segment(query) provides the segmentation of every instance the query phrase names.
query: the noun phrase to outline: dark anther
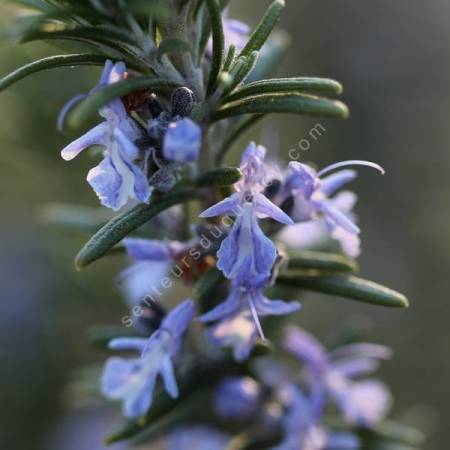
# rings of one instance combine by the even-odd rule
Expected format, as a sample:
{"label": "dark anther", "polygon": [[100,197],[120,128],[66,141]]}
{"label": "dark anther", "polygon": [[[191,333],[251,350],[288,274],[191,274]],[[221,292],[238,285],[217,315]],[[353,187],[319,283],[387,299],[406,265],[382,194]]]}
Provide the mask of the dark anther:
{"label": "dark anther", "polygon": [[175,116],[187,117],[191,112],[194,105],[194,96],[193,92],[189,89],[185,87],[182,87],[175,89],[172,95],[172,102],[171,100],[172,108],[172,115]]}

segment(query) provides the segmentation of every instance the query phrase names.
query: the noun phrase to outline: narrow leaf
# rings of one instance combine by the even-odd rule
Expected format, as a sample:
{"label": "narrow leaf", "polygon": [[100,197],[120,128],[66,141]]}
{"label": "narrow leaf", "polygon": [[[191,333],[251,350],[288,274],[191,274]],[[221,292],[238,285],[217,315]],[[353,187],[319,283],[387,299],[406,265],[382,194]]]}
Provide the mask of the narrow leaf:
{"label": "narrow leaf", "polygon": [[9,74],[0,80],[0,92],[20,80],[32,74],[42,71],[60,67],[78,65],[103,65],[106,59],[105,55],[93,54],[71,54],[67,55],[60,55],[43,58],[23,66]]}
{"label": "narrow leaf", "polygon": [[215,112],[212,117],[213,121],[219,120],[238,115],[249,114],[291,113],[295,114],[341,118],[348,118],[348,108],[341,102],[324,98],[301,94],[265,94],[246,98],[224,105]]}
{"label": "narrow leaf", "polygon": [[303,251],[293,252],[289,254],[288,270],[294,269],[315,270],[320,271],[343,272],[354,272],[358,270],[358,265],[356,261],[352,259],[342,255],[313,251],[301,250]]}
{"label": "narrow leaf", "polygon": [[304,277],[296,275],[295,272],[286,272],[276,279],[281,284],[319,292],[326,294],[339,296],[371,304],[389,307],[404,308],[410,306],[407,298],[402,294],[374,282],[351,276]]}
{"label": "narrow leaf", "polygon": [[250,37],[240,56],[250,56],[253,51],[259,51],[262,47],[269,37],[280,18],[281,14],[285,7],[285,0],[275,0],[268,9],[261,21]]}
{"label": "narrow leaf", "polygon": [[168,194],[153,201],[150,205],[144,204],[140,204],[133,208],[115,217],[105,225],[96,233],[90,239],[80,251],[76,257],[75,262],[75,266],[79,270],[85,267],[98,259],[107,253],[112,247],[118,243],[129,234],[144,224],[159,213],[177,204],[183,203],[196,198],[199,194],[192,191],[179,191]]}
{"label": "narrow leaf", "polygon": [[123,43],[131,45],[135,45],[135,43],[130,35],[110,28],[90,27],[83,27],[81,28],[67,29],[52,31],[38,30],[25,33],[21,40],[21,44],[38,40],[55,39],[84,41],[89,40],[112,44],[117,43]]}
{"label": "narrow leaf", "polygon": [[213,48],[212,63],[208,83],[207,91],[210,95],[216,85],[217,81],[222,65],[224,50],[224,35],[220,8],[216,0],[206,0],[206,4],[209,12],[212,31],[212,42]]}
{"label": "narrow leaf", "polygon": [[137,77],[118,82],[102,88],[98,90],[76,106],[70,114],[68,120],[69,125],[73,128],[77,128],[93,117],[97,113],[99,109],[107,104],[114,99],[128,94],[134,92],[149,89],[160,89],[173,87],[175,84],[167,79],[163,79],[150,77]]}
{"label": "narrow leaf", "polygon": [[229,186],[235,184],[241,178],[242,174],[239,168],[232,167],[222,167],[205,173],[198,178],[195,184],[200,187],[215,186],[220,187],[225,186]]}
{"label": "narrow leaf", "polygon": [[300,77],[298,78],[286,78],[263,80],[247,84],[224,99],[224,103],[228,103],[245,97],[269,93],[298,93],[312,91],[317,92],[337,94],[341,94],[343,90],[341,84],[334,80],[322,78],[304,77]]}
{"label": "narrow leaf", "polygon": [[[234,74],[232,82],[227,88],[224,93],[232,92],[237,86],[244,82],[247,77],[255,67],[258,60],[259,55],[259,51],[255,51],[247,58],[245,58],[245,62],[239,70]],[[236,67],[233,68],[236,69]]]}
{"label": "narrow leaf", "polygon": [[235,59],[236,53],[236,46],[233,44],[231,44],[228,51],[226,58],[224,62],[223,69],[224,72],[228,72]]}

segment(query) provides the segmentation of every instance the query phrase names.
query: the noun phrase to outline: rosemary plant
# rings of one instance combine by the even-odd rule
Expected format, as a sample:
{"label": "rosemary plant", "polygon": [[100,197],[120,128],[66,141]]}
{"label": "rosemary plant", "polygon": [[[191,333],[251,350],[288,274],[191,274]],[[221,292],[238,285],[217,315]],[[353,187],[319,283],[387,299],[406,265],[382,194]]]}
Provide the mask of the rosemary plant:
{"label": "rosemary plant", "polygon": [[[101,117],[101,121],[62,150],[61,156],[68,162],[93,145],[101,148],[98,164],[86,176],[102,206],[119,212],[111,221],[101,224],[74,258],[78,271],[115,252],[127,253],[132,265],[120,274],[120,284],[130,310],[119,326],[91,331],[91,339],[115,352],[132,352],[128,355],[112,356],[106,361],[99,386],[106,399],[120,401],[125,423],[106,438],[106,442],[150,443],[162,437],[168,449],[276,449],[280,450],[415,449],[421,442],[421,434],[387,419],[393,398],[384,383],[366,377],[392,353],[387,347],[348,339],[329,349],[293,322],[301,306],[297,301],[273,300],[279,296],[301,299],[307,290],[345,298],[383,307],[406,308],[409,302],[402,294],[356,275],[360,250],[359,231],[352,210],[356,195],[341,189],[356,177],[355,166],[385,172],[377,163],[357,160],[338,162],[319,170],[295,160],[284,168],[265,161],[266,149],[252,142],[243,151],[239,167],[225,165],[229,151],[249,128],[270,114],[293,114],[346,119],[349,109],[334,98],[342,93],[342,86],[335,80],[309,77],[271,78],[288,44],[284,34],[273,31],[285,7],[284,0],[274,0],[254,29],[228,17],[227,0],[19,0],[14,2],[25,11],[12,33],[22,41],[58,40],[73,52],[46,57],[20,68],[0,80],[0,91],[36,72],[64,66],[96,65],[104,67],[99,82],[91,91],[76,96],[62,108],[57,127],[78,129]],[[83,210],[66,207],[52,211],[52,220],[73,228],[85,225]],[[191,291],[188,298],[177,298],[181,282]]]}

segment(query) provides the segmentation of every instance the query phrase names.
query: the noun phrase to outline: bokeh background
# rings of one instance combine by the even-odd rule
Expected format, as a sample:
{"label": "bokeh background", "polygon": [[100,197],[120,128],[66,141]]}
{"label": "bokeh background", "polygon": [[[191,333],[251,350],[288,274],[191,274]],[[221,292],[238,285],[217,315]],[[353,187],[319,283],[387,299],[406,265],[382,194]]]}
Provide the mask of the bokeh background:
{"label": "bokeh background", "polygon": [[[351,326],[370,331],[371,339],[392,346],[397,356],[383,368],[382,375],[394,391],[396,400],[394,414],[406,422],[420,425],[430,436],[426,450],[443,450],[450,441],[449,427],[450,331],[449,327],[450,203],[450,3],[445,0],[422,1],[418,0],[291,0],[281,26],[290,33],[293,44],[278,74],[283,75],[314,75],[336,78],[345,85],[344,99],[352,111],[348,121],[314,120],[292,117],[274,118],[249,136],[270,145],[273,155],[286,156],[318,121],[327,129],[302,155],[303,161],[314,161],[321,165],[344,159],[368,159],[380,163],[388,170],[385,178],[364,169],[354,187],[359,194],[358,214],[363,232],[362,275],[407,293],[413,306],[407,311],[394,311],[341,300],[311,296],[301,316],[301,322],[327,340],[338,326]],[[112,282],[118,267],[125,263],[119,259],[96,263],[91,269],[76,274],[71,261],[85,236],[69,236],[41,224],[38,211],[48,202],[65,202],[96,206],[97,200],[84,180],[91,161],[87,155],[69,164],[60,159],[58,152],[73,136],[56,133],[55,120],[59,108],[71,95],[88,90],[97,78],[97,69],[60,69],[36,75],[0,95],[0,196],[3,216],[0,222],[0,273],[1,285],[0,322],[0,449],[16,450],[100,448],[100,435],[113,426],[108,411],[100,407],[95,415],[83,405],[76,390],[69,396],[65,387],[78,366],[102,360],[105,355],[91,349],[85,338],[85,328],[96,323],[118,323],[125,309]],[[37,57],[51,54],[55,49],[42,44],[17,45],[4,41],[0,42],[0,76]],[[255,25],[268,1],[248,0],[234,3],[232,13]],[[10,25],[12,18],[8,9],[0,5],[0,28]]]}

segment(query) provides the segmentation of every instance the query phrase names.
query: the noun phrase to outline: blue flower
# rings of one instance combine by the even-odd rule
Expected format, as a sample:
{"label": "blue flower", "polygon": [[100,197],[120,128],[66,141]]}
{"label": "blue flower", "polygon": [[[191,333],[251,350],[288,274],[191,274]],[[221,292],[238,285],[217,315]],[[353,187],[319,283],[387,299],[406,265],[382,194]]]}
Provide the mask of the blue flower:
{"label": "blue flower", "polygon": [[332,399],[344,414],[346,420],[350,423],[368,427],[372,427],[384,418],[391,405],[391,397],[389,391],[381,382],[374,380],[367,380],[359,381],[355,380],[374,371],[377,367],[379,359],[388,359],[391,355],[391,351],[383,346],[372,344],[355,344],[341,347],[329,353],[313,336],[297,327],[292,326],[287,331],[284,343],[285,348],[292,353],[305,365],[308,384],[317,405],[324,405],[328,398]]}
{"label": "blue flower", "polygon": [[217,390],[215,398],[215,408],[218,415],[225,419],[234,420],[241,420],[250,418],[257,411],[261,401],[262,389],[260,385],[253,378],[247,377],[231,377],[222,380]]}
{"label": "blue flower", "polygon": [[[135,143],[141,135],[141,131],[133,120],[128,116],[121,100],[117,98],[100,109],[100,114],[106,120],[63,149],[61,153],[62,158],[67,161],[72,160],[83,150],[93,145],[99,145],[105,147],[104,158],[99,165],[89,171],[87,180],[94,190],[104,206],[117,210],[124,206],[130,198],[145,202],[149,200],[151,189],[146,174],[145,157],[141,153]],[[100,87],[118,82],[124,79],[126,70],[125,65],[121,62],[114,64],[107,60],[100,82]]]}
{"label": "blue flower", "polygon": [[283,211],[274,204],[262,193],[265,187],[264,172],[264,166],[265,148],[251,143],[245,151],[242,157],[240,168],[243,174],[241,180],[235,184],[236,193],[204,211],[199,217],[206,218],[227,214],[237,218],[228,236],[223,241],[217,255],[218,259],[217,266],[227,278],[235,280],[246,286],[262,286],[270,276],[273,265],[276,259],[277,251],[272,241],[264,235],[259,225],[258,219],[268,217],[284,224],[292,224],[293,222]]}
{"label": "blue flower", "polygon": [[195,161],[198,157],[201,145],[201,130],[199,126],[189,118],[183,118],[183,119],[169,123],[165,134],[162,149],[164,157],[167,159],[179,162],[190,162]]}
{"label": "blue flower", "polygon": [[288,386],[285,390],[285,406],[287,410],[282,422],[283,432],[283,439],[281,443],[272,449],[273,450],[355,450],[360,448],[360,443],[356,436],[350,433],[340,432],[333,432],[320,424],[321,420],[322,412],[317,410],[311,399],[307,397],[296,386]]}
{"label": "blue flower", "polygon": [[[249,328],[248,319],[249,312],[252,317],[257,331],[262,339],[266,340],[259,320],[259,316],[275,315],[283,315],[292,313],[298,310],[301,305],[297,302],[287,302],[280,300],[270,300],[264,296],[263,287],[251,288],[246,288],[237,283],[233,283],[231,287],[230,293],[226,300],[204,315],[200,316],[199,320],[204,323],[221,321],[219,325],[213,330],[212,335],[221,342],[228,345],[231,343],[235,348],[235,355],[236,359],[240,360],[247,356],[253,347],[256,339],[255,333]],[[243,325],[247,325],[242,330],[238,328]]]}
{"label": "blue flower", "polygon": [[[292,226],[284,227],[277,236],[277,240],[282,242],[291,249],[312,249],[322,246],[330,237],[339,242],[342,250],[346,255],[355,258],[359,256],[361,251],[361,243],[359,235],[346,232],[344,229],[338,227],[331,231],[331,236],[325,220],[314,220],[312,221],[296,223]],[[342,213],[351,218],[353,217],[352,211],[357,199],[356,195],[352,192],[348,191],[342,191],[330,200],[333,207],[338,209]]]}
{"label": "blue flower", "polygon": [[160,327],[149,339],[139,338],[122,338],[112,340],[109,344],[110,348],[116,350],[133,350],[140,353],[140,358],[126,359],[115,357],[108,359],[101,380],[101,388],[104,395],[111,399],[123,401],[123,412],[126,417],[138,417],[146,414],[150,407],[152,402],[153,393],[158,375],[161,375],[165,389],[173,399],[178,397],[178,387],[176,382],[172,360],[180,348],[182,336],[185,332],[194,315],[194,301],[186,300],[170,312],[163,320]]}
{"label": "blue flower", "polygon": [[324,220],[329,235],[334,239],[338,240],[345,251],[352,256],[357,256],[359,249],[359,240],[357,236],[360,231],[349,213],[349,203],[353,206],[355,199],[354,194],[345,192],[346,197],[338,196],[331,198],[340,188],[356,177],[356,172],[348,169],[343,170],[322,178],[325,174],[342,167],[353,165],[362,165],[374,168],[384,173],[383,169],[375,163],[355,160],[342,162],[329,166],[317,173],[314,169],[305,164],[294,162],[289,163],[289,174],[286,179],[282,196],[278,201],[282,201],[292,195],[294,204],[291,216],[297,222],[304,222],[320,220]]}
{"label": "blue flower", "polygon": [[204,425],[196,425],[198,426],[185,427],[176,429],[170,434],[168,442],[168,450],[225,450],[231,438],[212,427]]}

